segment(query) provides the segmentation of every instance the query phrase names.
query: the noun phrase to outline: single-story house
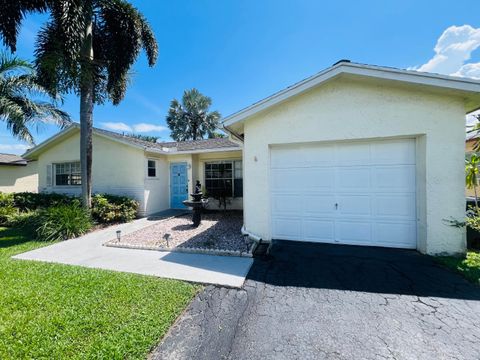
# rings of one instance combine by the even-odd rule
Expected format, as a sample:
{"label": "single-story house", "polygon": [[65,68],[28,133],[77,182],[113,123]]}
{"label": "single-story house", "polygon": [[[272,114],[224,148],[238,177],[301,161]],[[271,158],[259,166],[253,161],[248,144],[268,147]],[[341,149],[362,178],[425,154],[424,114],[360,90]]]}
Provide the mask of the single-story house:
{"label": "single-story house", "polygon": [[[140,215],[148,215],[164,209],[180,207],[198,179],[210,193],[227,184],[231,208],[244,208],[244,233],[267,242],[274,239],[415,249],[428,254],[463,253],[466,247],[465,229],[450,226],[447,220],[465,218],[464,162],[465,150],[465,114],[480,108],[480,81],[470,79],[353,63],[343,60],[329,68],[225,118],[223,124],[232,138],[170,143],[151,143],[99,129],[94,129],[93,191],[134,196],[141,204]],[[23,155],[25,159],[37,162],[39,190],[80,194],[79,139],[79,125],[73,125]]]}
{"label": "single-story house", "polygon": [[463,253],[466,247],[465,229],[450,226],[446,219],[462,219],[465,215],[464,165],[465,147],[465,114],[480,108],[480,81],[470,79],[340,61],[327,69],[225,118],[223,123],[226,130],[243,142],[244,198],[244,231],[266,241],[276,239],[416,249],[427,254]]}
{"label": "single-story house", "polygon": [[[94,128],[93,136],[92,189],[94,193],[105,193],[129,196],[138,200],[140,204],[139,215],[146,216],[170,208],[184,208],[182,203],[194,189],[196,180],[200,180],[206,192],[212,194],[221,188],[229,199],[227,209],[241,209],[243,200],[242,147],[238,143],[225,138],[210,139],[193,141],[154,143],[113,132]],[[22,156],[30,161],[36,160],[38,169],[38,192],[53,192],[80,195],[81,191],[80,158],[80,132],[79,125],[75,123],[27,152]],[[218,202],[212,199],[209,208],[215,208]]]}
{"label": "single-story house", "polygon": [[38,192],[38,182],[37,163],[34,161],[29,161],[15,154],[10,154],[0,153],[0,192],[8,193],[13,192]]}

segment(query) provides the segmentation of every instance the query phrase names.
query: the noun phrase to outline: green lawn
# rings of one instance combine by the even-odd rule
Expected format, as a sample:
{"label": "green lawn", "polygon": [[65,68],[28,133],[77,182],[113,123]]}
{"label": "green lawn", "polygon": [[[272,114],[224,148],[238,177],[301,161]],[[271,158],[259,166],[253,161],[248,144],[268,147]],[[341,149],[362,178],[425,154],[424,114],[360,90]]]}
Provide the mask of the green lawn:
{"label": "green lawn", "polygon": [[9,259],[12,255],[36,248],[46,244],[30,241],[27,233],[15,229],[0,228],[0,359],[144,359],[150,350],[158,341],[196,293],[200,287],[183,282],[138,275],[128,274],[63,265]]}
{"label": "green lawn", "polygon": [[451,257],[448,256],[444,257],[437,257],[436,260],[451,269],[461,273],[462,275],[470,281],[480,285],[480,253],[471,251],[468,251],[465,258]]}

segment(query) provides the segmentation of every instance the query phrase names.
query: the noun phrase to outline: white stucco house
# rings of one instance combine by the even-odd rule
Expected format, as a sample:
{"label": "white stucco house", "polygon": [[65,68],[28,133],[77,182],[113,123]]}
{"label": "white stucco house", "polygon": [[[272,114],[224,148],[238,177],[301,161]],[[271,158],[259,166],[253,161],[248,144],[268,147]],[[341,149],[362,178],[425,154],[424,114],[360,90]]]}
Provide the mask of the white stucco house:
{"label": "white stucco house", "polygon": [[20,156],[13,154],[0,153],[0,192],[6,193],[15,192],[38,192],[38,180],[37,163],[34,161],[28,161]]}
{"label": "white stucco house", "polygon": [[[196,179],[200,180],[205,191],[213,194],[218,188],[227,186],[226,190],[229,200],[228,209],[241,209],[243,197],[242,150],[241,145],[226,138],[211,139],[194,141],[154,143],[113,132],[100,129],[93,129],[93,138],[92,189],[94,193],[105,193],[129,196],[140,202],[139,216],[146,216],[170,208],[184,208],[182,203],[194,189]],[[75,123],[25,153],[22,158],[35,161],[38,172],[38,192],[53,192],[77,195],[81,194],[80,155],[79,149],[80,135],[79,125]],[[213,200],[208,206],[215,208],[217,202]]]}
{"label": "white stucco house", "polygon": [[[268,242],[274,239],[415,249],[427,254],[460,253],[466,251],[465,230],[449,226],[445,219],[462,219],[465,215],[464,174],[465,114],[480,108],[480,81],[469,79],[352,63],[344,60],[321,72],[250,106],[224,119],[223,125],[232,138],[173,143],[150,143],[100,129],[94,129],[93,191],[133,196],[141,202],[140,215],[148,215],[161,210],[180,207],[197,180],[201,181],[207,191],[214,191],[221,184],[228,184],[231,208],[244,209],[244,231],[256,239]],[[24,154],[24,158],[36,164],[38,171],[38,190],[80,194],[79,139],[79,125],[73,125]]]}
{"label": "white stucco house", "polygon": [[244,225],[247,232],[266,241],[279,239],[415,249],[427,254],[460,253],[466,251],[465,230],[449,226],[444,219],[462,219],[465,215],[464,174],[465,114],[480,108],[480,82],[476,80],[352,63],[348,61],[340,61],[331,67],[248,107],[224,119],[224,128],[243,143],[244,193]]}

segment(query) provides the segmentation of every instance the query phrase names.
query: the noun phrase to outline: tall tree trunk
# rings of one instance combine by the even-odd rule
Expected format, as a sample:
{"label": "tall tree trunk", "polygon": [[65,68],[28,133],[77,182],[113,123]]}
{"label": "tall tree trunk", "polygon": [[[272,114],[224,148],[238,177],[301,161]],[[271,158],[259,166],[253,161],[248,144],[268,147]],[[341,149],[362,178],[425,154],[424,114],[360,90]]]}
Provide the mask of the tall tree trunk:
{"label": "tall tree trunk", "polygon": [[93,23],[93,9],[91,1],[86,1],[85,7],[88,9],[86,14],[87,20],[86,35],[84,45],[82,49],[82,65],[80,91],[80,157],[82,185],[82,202],[85,207],[90,208],[91,204],[92,180],[92,138],[94,94],[92,68],[93,52],[93,43],[92,39]]}

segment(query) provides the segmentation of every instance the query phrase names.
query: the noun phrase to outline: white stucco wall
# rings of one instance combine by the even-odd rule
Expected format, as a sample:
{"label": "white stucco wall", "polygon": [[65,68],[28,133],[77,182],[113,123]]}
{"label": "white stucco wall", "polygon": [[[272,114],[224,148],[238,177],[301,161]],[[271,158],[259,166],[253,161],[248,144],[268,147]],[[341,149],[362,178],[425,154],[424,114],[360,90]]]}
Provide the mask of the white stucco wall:
{"label": "white stucco wall", "polygon": [[337,79],[271,108],[246,120],[244,127],[244,202],[245,224],[248,230],[267,240],[271,240],[269,181],[269,145],[308,142],[341,141],[352,139],[375,139],[393,137],[417,138],[417,247],[419,251],[431,254],[465,252],[465,231],[445,224],[444,220],[449,218],[462,219],[465,214],[464,181],[464,149],[465,135],[464,131],[465,111],[462,99],[433,93],[412,86],[395,87],[357,80]]}
{"label": "white stucco wall", "polygon": [[[144,156],[143,150],[131,147],[94,134],[93,139],[93,151],[92,178],[93,192],[101,192],[132,197],[140,201],[140,215],[144,214],[145,210],[144,191],[145,191],[144,182],[145,177]],[[47,166],[55,163],[79,161],[80,157],[79,131],[58,143],[51,146],[39,156],[38,161],[39,187],[40,191],[72,194],[79,195],[81,191],[81,186],[47,186]]]}
{"label": "white stucco wall", "polygon": [[37,162],[33,161],[24,166],[14,166],[0,165],[0,192],[8,193],[17,192],[38,192],[38,183]]}
{"label": "white stucco wall", "polygon": [[[165,210],[170,208],[170,193],[169,184],[170,178],[169,167],[169,163],[165,155],[151,154],[147,154],[144,159],[145,193],[145,214],[148,215]],[[156,160],[156,177],[154,178],[147,176],[147,164],[148,160]]]}

